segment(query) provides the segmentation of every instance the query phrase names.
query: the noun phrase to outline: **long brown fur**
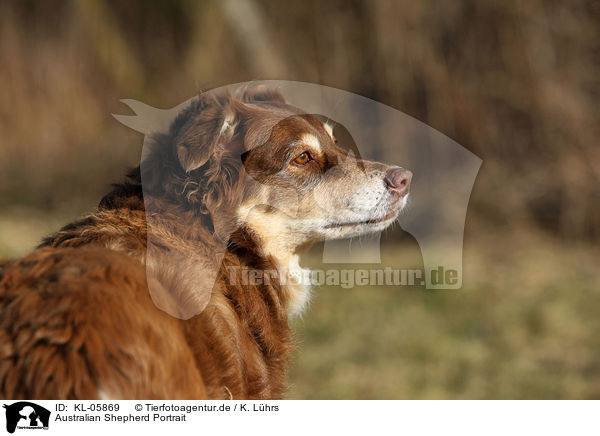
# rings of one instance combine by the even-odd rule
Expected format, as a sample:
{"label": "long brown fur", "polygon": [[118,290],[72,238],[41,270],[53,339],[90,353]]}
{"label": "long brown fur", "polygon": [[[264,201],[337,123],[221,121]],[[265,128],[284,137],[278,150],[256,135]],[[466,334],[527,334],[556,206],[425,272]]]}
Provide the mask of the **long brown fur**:
{"label": "long brown fur", "polygon": [[[280,399],[285,389],[285,372],[292,346],[287,314],[301,312],[310,298],[310,288],[281,280],[246,281],[243,275],[246,268],[288,274],[293,267],[299,269],[298,256],[316,240],[353,236],[387,227],[406,203],[412,173],[401,168],[355,158],[335,144],[335,138],[320,120],[286,104],[279,93],[255,88],[236,95],[200,95],[175,119],[168,133],[155,136],[145,161],[102,199],[96,212],[47,237],[35,251],[20,259],[0,262],[0,397],[14,399],[96,399],[100,398],[155,399]],[[362,204],[373,197],[379,201],[368,210]]]}
{"label": "long brown fur", "polygon": [[[147,244],[145,212],[139,168],[101,201],[97,212],[65,227],[44,241],[40,248],[22,259],[0,263],[0,397],[15,399],[179,398],[240,399],[280,398],[284,390],[285,370],[292,348],[283,292],[276,282],[262,285],[243,284],[239,276],[233,282],[227,266],[253,266],[273,270],[270,260],[258,255],[252,234],[242,228],[230,235],[217,282],[208,306],[198,315],[185,321],[172,317],[157,308],[149,295],[145,264]],[[210,159],[220,159],[213,165],[221,169],[207,173],[208,180],[194,179],[193,174],[179,170],[165,172],[167,180],[156,180],[156,202],[164,204],[167,212],[157,225],[165,228],[166,242],[188,252],[199,250],[210,256],[214,230],[206,215],[224,199],[216,190],[230,188],[233,181],[223,150],[217,150]],[[200,98],[188,111],[196,117],[195,128],[218,118],[221,102]],[[173,151],[164,149],[157,152],[156,165],[174,165]],[[189,118],[177,121],[165,141],[176,139],[181,125],[189,122]],[[195,135],[209,137],[211,124]],[[257,94],[242,100],[259,100],[269,95]]]}

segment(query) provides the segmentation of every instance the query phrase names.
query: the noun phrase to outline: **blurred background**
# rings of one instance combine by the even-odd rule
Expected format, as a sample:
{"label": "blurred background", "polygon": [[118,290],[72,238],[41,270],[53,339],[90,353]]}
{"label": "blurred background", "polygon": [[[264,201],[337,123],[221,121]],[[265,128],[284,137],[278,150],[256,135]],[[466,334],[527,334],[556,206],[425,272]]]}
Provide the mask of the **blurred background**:
{"label": "blurred background", "polygon": [[[139,163],[143,136],[114,121],[110,113],[131,113],[118,100],[129,97],[159,108],[169,108],[206,89],[248,80],[281,79],[318,83],[363,95],[406,113],[443,133],[484,159],[470,201],[465,232],[462,291],[427,291],[415,288],[319,288],[306,315],[293,323],[298,348],[290,368],[288,398],[379,398],[600,398],[600,121],[600,1],[509,0],[411,1],[310,0],[303,2],[245,0],[209,1],[36,1],[0,2],[0,257],[19,256],[31,250],[44,235],[94,209],[110,183],[120,180],[125,170]],[[415,247],[399,237],[385,247],[387,256],[407,256]]]}

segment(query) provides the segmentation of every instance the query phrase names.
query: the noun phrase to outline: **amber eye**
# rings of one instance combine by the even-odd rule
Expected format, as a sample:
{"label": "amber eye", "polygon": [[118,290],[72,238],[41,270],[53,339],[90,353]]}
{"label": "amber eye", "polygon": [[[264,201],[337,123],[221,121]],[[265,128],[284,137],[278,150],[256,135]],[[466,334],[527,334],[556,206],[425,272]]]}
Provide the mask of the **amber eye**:
{"label": "amber eye", "polygon": [[311,157],[309,153],[308,152],[304,152],[294,159],[294,163],[298,164],[299,165],[304,165],[308,163],[311,159]]}

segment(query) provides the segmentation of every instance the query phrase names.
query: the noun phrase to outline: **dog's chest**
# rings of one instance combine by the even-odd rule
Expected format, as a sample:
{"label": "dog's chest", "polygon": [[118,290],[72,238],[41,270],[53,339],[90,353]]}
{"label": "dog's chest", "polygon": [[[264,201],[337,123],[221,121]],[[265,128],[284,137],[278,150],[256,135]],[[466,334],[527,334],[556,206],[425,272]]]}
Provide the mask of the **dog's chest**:
{"label": "dog's chest", "polygon": [[286,282],[287,304],[288,317],[294,317],[301,314],[309,304],[311,295],[310,276],[310,270],[306,269],[300,267],[298,256],[293,256],[284,270],[287,272]]}

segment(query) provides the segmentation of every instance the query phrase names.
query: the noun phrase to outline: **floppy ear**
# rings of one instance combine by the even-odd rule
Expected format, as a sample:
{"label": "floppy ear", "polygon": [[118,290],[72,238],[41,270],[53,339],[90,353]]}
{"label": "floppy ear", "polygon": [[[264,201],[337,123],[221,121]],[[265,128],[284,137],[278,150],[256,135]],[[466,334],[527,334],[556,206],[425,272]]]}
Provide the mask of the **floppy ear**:
{"label": "floppy ear", "polygon": [[186,172],[192,171],[206,164],[212,156],[221,154],[224,146],[232,139],[235,129],[236,119],[235,112],[228,102],[224,105],[214,102],[208,105],[199,102],[194,104],[182,115],[188,115],[182,120],[178,120],[182,125],[175,139],[176,154],[181,165]]}
{"label": "floppy ear", "polygon": [[212,156],[220,156],[225,147],[232,139],[238,124],[241,120],[260,110],[246,104],[254,102],[275,102],[286,103],[283,95],[278,91],[261,85],[254,88],[246,89],[240,99],[230,96],[218,97],[207,95],[202,95],[187,108],[174,122],[176,154],[183,169],[188,173],[206,164]]}

